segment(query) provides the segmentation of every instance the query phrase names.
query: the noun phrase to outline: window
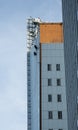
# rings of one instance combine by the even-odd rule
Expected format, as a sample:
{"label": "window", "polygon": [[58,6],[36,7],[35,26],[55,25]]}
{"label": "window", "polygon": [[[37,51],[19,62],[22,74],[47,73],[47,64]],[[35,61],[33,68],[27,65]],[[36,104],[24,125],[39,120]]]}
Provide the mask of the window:
{"label": "window", "polygon": [[58,111],[58,119],[62,119],[62,111]]}
{"label": "window", "polygon": [[56,70],[59,71],[60,71],[60,64],[56,64]]}
{"label": "window", "polygon": [[57,79],[57,86],[60,86],[61,84],[61,79]]}
{"label": "window", "polygon": [[62,101],[61,94],[58,94],[57,97],[57,102],[61,102]]}
{"label": "window", "polygon": [[50,71],[51,71],[52,67],[51,69],[51,64],[48,64],[47,66],[47,70]]}
{"label": "window", "polygon": [[62,129],[57,129],[60,130],[64,130]]}
{"label": "window", "polygon": [[48,130],[52,130],[54,129],[50,129]]}
{"label": "window", "polygon": [[53,116],[52,111],[49,111],[48,114],[48,119],[53,119]]}
{"label": "window", "polygon": [[52,79],[48,79],[48,86],[51,86],[52,84]]}
{"label": "window", "polygon": [[52,102],[52,95],[49,94],[48,97],[48,102]]}

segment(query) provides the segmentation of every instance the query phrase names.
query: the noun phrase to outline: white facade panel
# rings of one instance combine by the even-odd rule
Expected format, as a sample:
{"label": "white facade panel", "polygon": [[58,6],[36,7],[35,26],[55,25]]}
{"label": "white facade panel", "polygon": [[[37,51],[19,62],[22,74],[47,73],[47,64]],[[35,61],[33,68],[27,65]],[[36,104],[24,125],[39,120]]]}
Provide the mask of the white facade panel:
{"label": "white facade panel", "polygon": [[[28,123],[27,121],[28,125],[27,123],[28,128],[26,129],[31,130],[40,130],[40,54],[39,39],[39,31],[38,29],[39,27],[37,22],[35,27],[35,24],[33,22],[34,19],[29,19],[28,26],[29,36],[28,45],[27,43],[28,47],[27,58],[28,59],[27,64],[29,63],[29,65],[27,65],[27,72],[28,70],[27,77],[28,77],[27,80],[27,94],[28,96],[27,95],[28,102],[27,100],[28,116]],[[28,54],[30,54],[30,57],[28,57]],[[30,85],[29,83],[30,80]],[[33,40],[30,40],[31,39]]]}
{"label": "white facade panel", "polygon": [[[42,44],[42,51],[41,49],[42,55],[42,73],[41,71],[42,75],[42,130],[48,129],[47,130],[51,129],[55,130],[55,129],[59,130],[58,129],[68,130],[67,121],[67,111],[66,94],[65,78],[65,74],[64,57],[64,51],[63,44],[57,43],[59,44],[51,44],[47,43],[49,44]],[[63,101],[59,102],[57,100],[57,95],[60,94],[61,94],[62,100]],[[62,111],[62,119],[58,119],[58,111]],[[52,119],[49,119],[48,111],[52,111]],[[52,95],[52,100],[50,103],[48,100],[48,96],[49,94]],[[58,72],[56,69],[56,64],[60,64],[60,69]],[[57,79],[60,79],[61,81],[61,83],[58,87],[57,83]],[[48,85],[48,79],[51,79],[52,80],[52,84],[50,85]],[[47,67],[48,66],[49,63],[51,65],[51,69],[49,72]]]}

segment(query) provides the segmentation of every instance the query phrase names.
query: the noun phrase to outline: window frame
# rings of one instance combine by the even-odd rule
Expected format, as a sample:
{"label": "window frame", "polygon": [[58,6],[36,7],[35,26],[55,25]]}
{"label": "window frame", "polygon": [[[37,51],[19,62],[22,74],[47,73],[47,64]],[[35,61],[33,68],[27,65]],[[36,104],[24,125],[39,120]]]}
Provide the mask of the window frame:
{"label": "window frame", "polygon": [[52,95],[50,94],[48,94],[48,102],[52,102]]}
{"label": "window frame", "polygon": [[61,94],[57,94],[57,102],[62,102],[62,95]]}
{"label": "window frame", "polygon": [[61,86],[61,79],[59,78],[56,79],[57,85],[57,86]]}
{"label": "window frame", "polygon": [[53,112],[52,111],[48,111],[48,119],[53,119]]}
{"label": "window frame", "polygon": [[47,64],[47,70],[50,71],[52,70],[52,65],[51,64]]}
{"label": "window frame", "polygon": [[56,64],[56,71],[60,71],[60,64]]}
{"label": "window frame", "polygon": [[48,86],[52,86],[52,79],[50,77],[48,80]]}
{"label": "window frame", "polygon": [[58,111],[58,119],[63,119],[62,111]]}

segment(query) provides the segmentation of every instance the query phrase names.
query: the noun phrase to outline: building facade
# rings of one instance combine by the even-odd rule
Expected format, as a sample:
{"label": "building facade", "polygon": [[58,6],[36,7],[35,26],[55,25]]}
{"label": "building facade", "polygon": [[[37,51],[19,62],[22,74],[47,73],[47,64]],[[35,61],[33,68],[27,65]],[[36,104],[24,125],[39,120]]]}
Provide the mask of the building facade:
{"label": "building facade", "polygon": [[39,44],[39,21],[38,21],[34,19],[30,18],[29,20],[28,18],[27,27],[27,109],[28,107],[27,112],[27,116],[28,126],[27,124],[28,128],[26,129],[31,130],[37,130],[35,129],[39,130],[40,128],[39,120],[40,116],[40,103],[39,105],[40,99],[39,95],[40,91],[40,51],[39,47],[40,49]]}
{"label": "building facade", "polygon": [[[77,86],[77,59],[75,58],[77,55],[77,46],[73,45],[74,40],[71,44],[73,48],[74,49],[68,49],[70,48],[70,44],[67,45],[65,39],[65,32],[66,34],[65,30],[63,36],[63,24],[61,23],[45,23],[38,19],[29,18],[28,20],[27,27],[27,31],[28,35],[27,40],[28,38],[27,45],[28,50],[27,53],[27,103],[27,110],[28,126],[27,130],[77,130],[77,97],[78,93]],[[71,55],[72,52],[72,57]]]}
{"label": "building facade", "polygon": [[41,48],[40,51],[41,55],[40,59],[41,63],[41,78],[40,76],[41,82],[41,90],[40,88],[41,93],[40,98],[41,96],[41,129],[39,130],[68,130],[67,119],[67,112],[66,95],[65,77],[64,54],[64,50],[63,35],[63,27],[62,23],[41,23],[40,26],[40,44]]}
{"label": "building facade", "polygon": [[78,111],[78,83],[77,84],[78,79],[77,79],[78,77],[76,71],[77,73],[78,63],[78,0],[62,0],[63,17],[64,33],[64,47],[65,69],[66,85],[66,92],[67,108],[67,112],[68,118],[67,116],[68,124],[68,129],[71,130],[76,130],[78,129],[77,127]]}

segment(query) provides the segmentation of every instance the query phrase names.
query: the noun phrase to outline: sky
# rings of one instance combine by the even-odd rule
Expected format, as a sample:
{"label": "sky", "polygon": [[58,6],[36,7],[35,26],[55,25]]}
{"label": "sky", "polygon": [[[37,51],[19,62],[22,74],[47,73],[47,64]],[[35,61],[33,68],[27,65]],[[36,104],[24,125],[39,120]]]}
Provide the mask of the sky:
{"label": "sky", "polygon": [[27,130],[27,120],[26,115],[27,117],[27,93],[27,84],[26,61],[26,36],[26,29],[27,23],[26,25],[27,20],[30,16],[34,18],[38,18],[37,17],[41,18],[42,21],[53,22],[60,22],[62,21],[61,4],[61,0],[15,0],[0,0],[0,130]]}

